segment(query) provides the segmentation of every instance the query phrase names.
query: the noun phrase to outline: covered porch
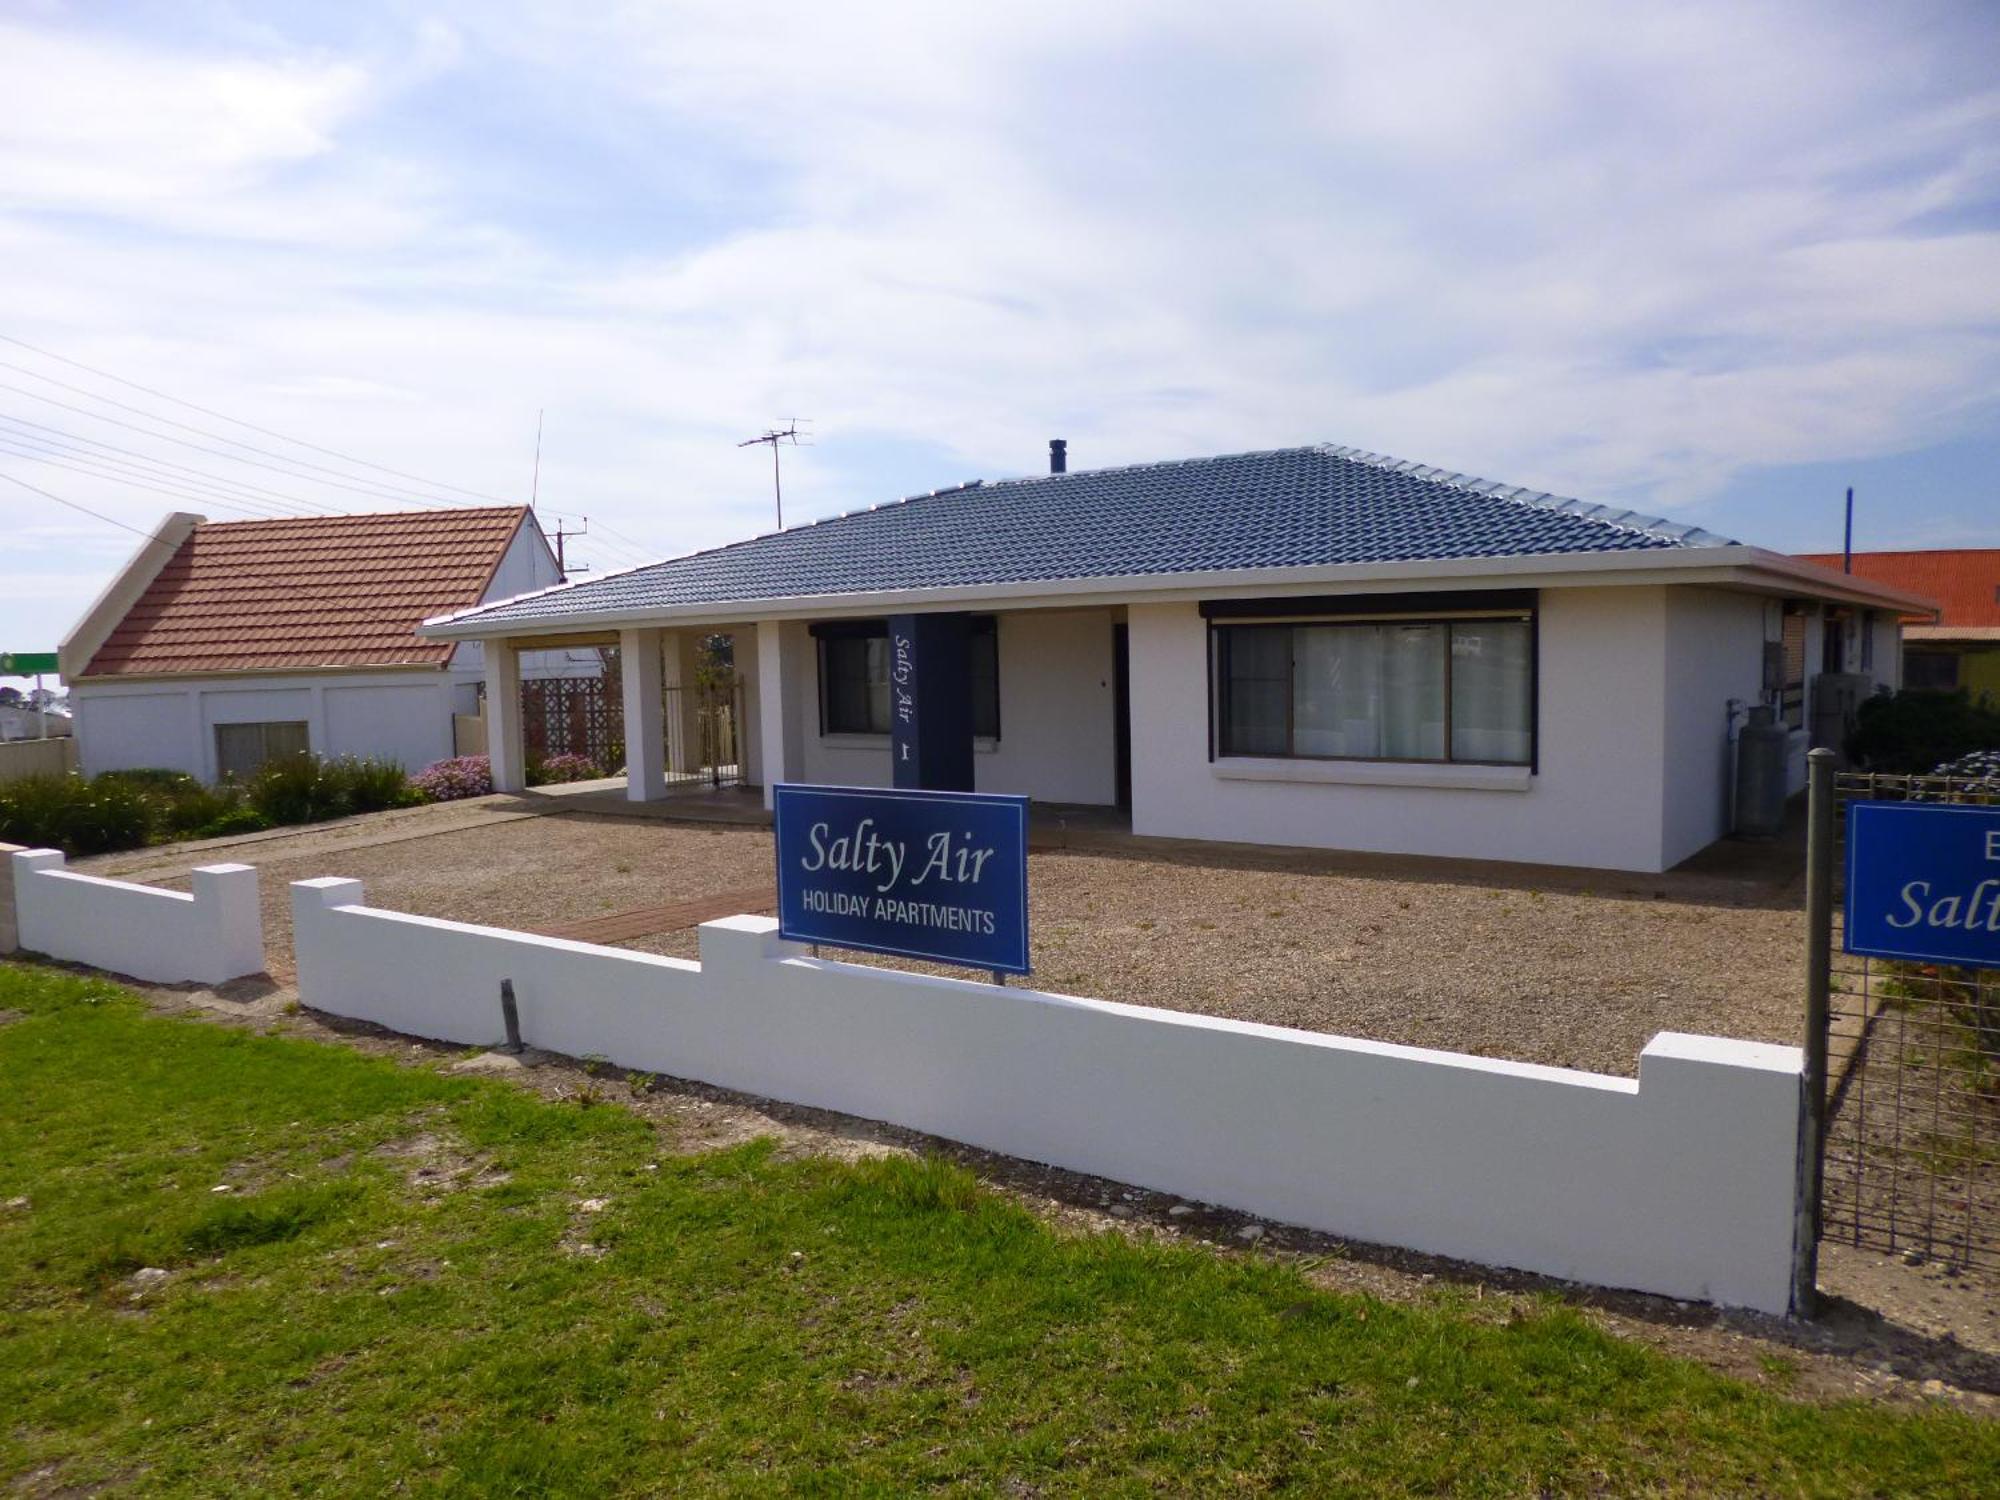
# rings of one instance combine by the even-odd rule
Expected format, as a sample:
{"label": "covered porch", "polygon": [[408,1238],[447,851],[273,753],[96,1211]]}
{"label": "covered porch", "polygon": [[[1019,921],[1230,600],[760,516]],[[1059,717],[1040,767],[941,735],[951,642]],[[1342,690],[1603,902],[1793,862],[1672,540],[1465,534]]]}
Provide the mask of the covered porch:
{"label": "covered porch", "polygon": [[[624,777],[576,792],[539,788],[538,793],[662,807],[668,816],[708,816],[694,809],[769,808],[771,785],[785,781],[868,786],[894,784],[895,704],[908,700],[892,666],[887,617],[850,614],[754,621],[688,620],[594,631],[484,638],[486,745],[496,792],[527,792],[528,745],[522,713],[521,654],[557,646],[615,648],[626,767]],[[928,691],[930,747],[958,753],[957,787],[1026,795],[1042,804],[1113,809],[1127,805],[1131,767],[1124,609],[1050,607],[952,615],[957,654],[945,656]],[[934,710],[941,698],[958,699],[958,715],[947,720]]]}

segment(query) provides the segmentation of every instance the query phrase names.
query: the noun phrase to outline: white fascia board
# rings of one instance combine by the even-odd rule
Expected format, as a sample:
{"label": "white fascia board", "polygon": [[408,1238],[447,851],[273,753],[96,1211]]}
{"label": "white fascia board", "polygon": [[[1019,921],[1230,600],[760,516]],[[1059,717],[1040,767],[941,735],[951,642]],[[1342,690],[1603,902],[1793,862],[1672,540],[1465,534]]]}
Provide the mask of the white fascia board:
{"label": "white fascia board", "polygon": [[1762,573],[1775,574],[1787,593],[1908,613],[1937,614],[1942,607],[1938,601],[1917,593],[1884,585],[1789,555],[1749,547],[1754,557],[1753,567]]}
{"label": "white fascia board", "polygon": [[467,612],[424,622],[418,633],[433,639],[513,638],[596,629],[748,623],[768,619],[866,617],[900,609],[1010,606],[1016,608],[1084,607],[1181,601],[1244,592],[1277,596],[1330,591],[1389,592],[1418,587],[1543,587],[1677,583],[1749,587],[1909,608],[1911,597],[1804,565],[1780,570],[1798,575],[1795,581],[1756,578],[1770,564],[1790,565],[1795,560],[1739,544],[1668,551],[1586,553],[1184,572],[691,603],[499,620]]}
{"label": "white fascia board", "polygon": [[165,565],[197,526],[205,523],[205,517],[195,513],[172,512],[141,543],[61,641],[58,648],[58,674],[65,682],[74,682]]}

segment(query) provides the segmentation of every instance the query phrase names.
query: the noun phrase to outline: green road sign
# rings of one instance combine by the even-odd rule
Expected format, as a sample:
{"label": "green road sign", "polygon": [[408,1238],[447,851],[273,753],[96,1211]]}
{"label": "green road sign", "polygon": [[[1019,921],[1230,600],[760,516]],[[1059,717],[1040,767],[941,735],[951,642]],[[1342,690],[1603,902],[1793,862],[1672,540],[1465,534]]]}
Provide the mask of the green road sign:
{"label": "green road sign", "polygon": [[0,652],[0,676],[31,676],[41,674],[53,674],[58,672],[58,657],[56,652]]}

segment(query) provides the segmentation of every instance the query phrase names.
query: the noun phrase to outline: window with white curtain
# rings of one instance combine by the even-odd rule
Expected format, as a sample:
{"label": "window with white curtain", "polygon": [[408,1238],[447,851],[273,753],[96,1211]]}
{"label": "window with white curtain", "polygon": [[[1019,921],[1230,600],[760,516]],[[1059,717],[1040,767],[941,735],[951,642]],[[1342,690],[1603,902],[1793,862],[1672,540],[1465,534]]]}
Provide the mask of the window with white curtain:
{"label": "window with white curtain", "polygon": [[1216,751],[1223,755],[1523,765],[1534,761],[1533,623],[1525,614],[1495,619],[1365,619],[1215,625]]}

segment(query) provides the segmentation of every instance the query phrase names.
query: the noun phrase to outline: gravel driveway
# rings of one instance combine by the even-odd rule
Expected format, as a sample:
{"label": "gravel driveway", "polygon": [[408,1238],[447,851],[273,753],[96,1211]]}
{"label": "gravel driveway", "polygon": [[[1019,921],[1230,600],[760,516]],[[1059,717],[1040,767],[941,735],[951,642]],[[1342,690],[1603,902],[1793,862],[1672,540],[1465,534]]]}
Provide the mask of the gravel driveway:
{"label": "gravel driveway", "polygon": [[[1749,882],[1685,875],[1653,877],[1457,868],[1436,861],[1375,861],[1365,874],[1342,868],[1342,857],[1235,851],[1158,854],[1138,845],[1120,852],[1048,851],[1030,857],[1034,984],[1063,992],[1629,1076],[1647,1039],[1668,1028],[1795,1043],[1800,1038],[1802,917],[1792,900]],[[641,821],[574,813],[526,817],[468,809],[452,820],[390,814],[383,834],[368,819],[224,849],[96,862],[183,889],[189,864],[239,858],[262,869],[267,943],[275,973],[290,971],[289,881],[327,874],[364,879],[370,904],[433,916],[533,928],[768,883],[774,857],[766,829]],[[694,931],[637,937],[625,946],[693,957]]]}

